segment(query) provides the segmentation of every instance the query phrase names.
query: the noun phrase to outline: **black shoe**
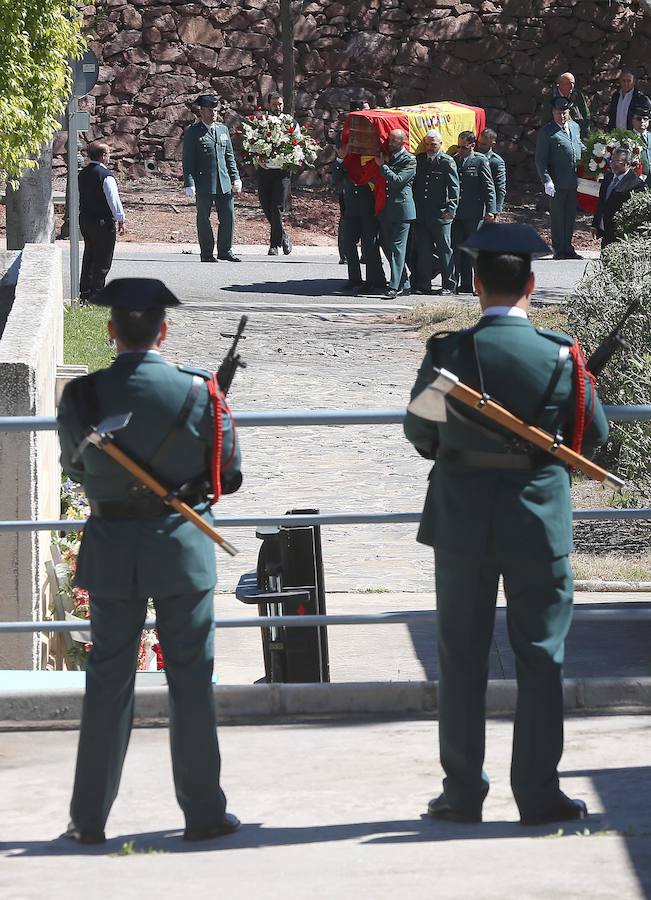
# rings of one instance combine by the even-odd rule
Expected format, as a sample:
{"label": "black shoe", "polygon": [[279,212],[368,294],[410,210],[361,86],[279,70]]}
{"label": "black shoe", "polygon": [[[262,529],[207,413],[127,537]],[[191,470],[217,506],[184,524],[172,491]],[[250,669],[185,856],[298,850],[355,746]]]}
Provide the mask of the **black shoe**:
{"label": "black shoe", "polygon": [[446,288],[441,288],[435,292],[437,296],[452,296],[454,295],[454,291],[450,289]]}
{"label": "black shoe", "polygon": [[216,263],[218,260],[213,255],[209,256],[201,256],[199,261],[203,262]]}
{"label": "black shoe", "polygon": [[282,243],[282,248],[284,255],[288,255],[292,252],[293,246],[291,239],[288,234],[284,236]]}
{"label": "black shoe", "polygon": [[217,824],[196,828],[185,828],[183,836],[183,840],[189,842],[195,842],[209,840],[233,833],[239,830],[241,823],[239,819],[233,814],[229,813],[225,813],[223,822]]}
{"label": "black shoe", "polygon": [[105,833],[102,831],[83,831],[79,829],[71,823],[66,830],[60,837],[76,841],[81,844],[89,845],[105,843],[106,841]]}
{"label": "black shoe", "polygon": [[362,296],[367,295],[383,295],[386,291],[386,285],[378,284],[377,285],[371,284],[364,284],[357,290],[357,294]]}
{"label": "black shoe", "polygon": [[347,262],[346,258],[343,256],[342,255],[339,259],[339,265],[345,265]]}
{"label": "black shoe", "polygon": [[584,259],[584,257],[576,252],[572,247],[572,250],[565,254],[564,258],[569,260],[570,259],[580,260]]}
{"label": "black shoe", "polygon": [[557,261],[566,259],[566,258],[565,254],[555,253],[554,252],[553,259]]}
{"label": "black shoe", "polygon": [[430,817],[439,820],[461,823],[478,823],[482,822],[482,811],[481,806],[474,809],[463,810],[452,807],[445,796],[445,794],[441,794],[440,796],[429,801],[427,813]]}
{"label": "black shoe", "polygon": [[389,289],[383,295],[383,299],[395,299],[398,295],[402,293],[401,291],[394,289]]}
{"label": "black shoe", "polygon": [[416,288],[412,290],[412,294],[419,295],[431,295],[435,292],[430,288]]}
{"label": "black shoe", "polygon": [[588,815],[587,807],[584,801],[577,799],[571,799],[561,792],[555,804],[543,812],[525,815],[521,815],[520,824],[524,826],[534,826],[547,824],[564,821],[580,820],[585,819]]}
{"label": "black shoe", "polygon": [[272,256],[277,256],[278,254],[278,247],[272,246],[270,246],[267,255]]}
{"label": "black shoe", "polygon": [[231,250],[226,253],[218,254],[218,259],[227,261],[236,262],[240,262],[241,258],[237,257]]}

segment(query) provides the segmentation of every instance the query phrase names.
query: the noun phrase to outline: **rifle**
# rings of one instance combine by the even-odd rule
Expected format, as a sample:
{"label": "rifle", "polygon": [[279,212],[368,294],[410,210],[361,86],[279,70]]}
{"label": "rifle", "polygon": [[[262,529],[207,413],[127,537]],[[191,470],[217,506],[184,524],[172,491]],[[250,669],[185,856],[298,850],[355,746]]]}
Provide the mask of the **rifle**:
{"label": "rifle", "polygon": [[587,361],[586,368],[597,377],[617,351],[630,349],[630,344],[622,335],[623,328],[630,316],[640,307],[640,300],[634,300],[629,306],[623,316],[611,331],[602,341]]}
{"label": "rifle", "polygon": [[217,378],[220,389],[224,395],[227,395],[232,383],[238,368],[246,368],[247,364],[236,351],[238,344],[242,336],[249,317],[242,315],[235,335],[221,335],[225,337],[233,337],[233,341],[217,372]]}
{"label": "rifle", "polygon": [[591,478],[620,490],[624,485],[624,481],[563,444],[556,438],[538,427],[527,424],[486,395],[478,392],[463,383],[452,373],[444,369],[434,368],[432,381],[425,390],[412,400],[408,407],[410,413],[430,421],[446,421],[445,399],[447,394],[536,447],[559,459],[567,465],[577,468]]}

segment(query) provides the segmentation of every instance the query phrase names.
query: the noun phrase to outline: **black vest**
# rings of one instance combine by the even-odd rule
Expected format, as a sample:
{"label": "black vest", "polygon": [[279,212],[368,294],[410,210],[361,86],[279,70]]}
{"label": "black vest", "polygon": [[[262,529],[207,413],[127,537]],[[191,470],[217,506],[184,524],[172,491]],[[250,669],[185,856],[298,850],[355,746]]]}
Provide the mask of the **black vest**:
{"label": "black vest", "polygon": [[103,190],[103,185],[106,178],[111,175],[110,171],[99,163],[92,161],[79,174],[78,180],[79,186],[79,201],[80,219],[93,222],[98,222],[103,219],[113,223],[113,215],[110,208]]}

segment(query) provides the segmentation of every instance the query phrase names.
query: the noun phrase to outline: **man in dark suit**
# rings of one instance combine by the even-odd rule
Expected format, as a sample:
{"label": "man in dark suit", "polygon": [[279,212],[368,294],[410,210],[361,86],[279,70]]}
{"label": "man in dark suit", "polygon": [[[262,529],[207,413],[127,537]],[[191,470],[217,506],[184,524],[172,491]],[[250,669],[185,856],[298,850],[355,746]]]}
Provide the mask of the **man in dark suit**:
{"label": "man in dark suit", "polygon": [[635,108],[651,105],[651,100],[644,94],[636,89],[636,76],[630,69],[624,68],[621,72],[619,80],[619,90],[614,93],[611,99],[608,122],[608,130],[621,129],[632,130],[632,115]]}
{"label": "man in dark suit", "polygon": [[389,134],[387,141],[388,158],[386,162],[381,153],[376,156],[376,162],[386,182],[386,202],[379,215],[380,230],[383,249],[389,261],[391,274],[386,299],[393,299],[400,294],[410,292],[410,285],[406,268],[406,253],[410,224],[416,217],[412,186],[416,171],[416,158],[405,149],[407,137],[403,129],[394,129]]}
{"label": "man in dark suit", "polygon": [[[291,172],[285,169],[267,168],[265,161],[260,161],[257,170],[259,199],[264,214],[270,225],[270,242],[268,255],[277,256],[281,247],[285,255],[290,254],[293,248],[292,241],[284,226],[283,216],[288,204],[291,187]],[[284,102],[282,95],[277,92],[271,92],[268,97],[268,113],[273,116],[283,116]],[[300,136],[300,125],[294,120],[294,133]]]}
{"label": "man in dark suit", "polygon": [[432,335],[420,369],[404,424],[406,436],[422,456],[434,460],[417,540],[434,548],[437,603],[437,628],[439,671],[439,739],[441,764],[445,774],[442,794],[429,802],[428,814],[435,819],[466,823],[480,822],[490,781],[483,769],[485,745],[485,699],[498,584],[501,574],[506,595],[508,632],[517,662],[518,699],[515,713],[511,782],[522,826],[585,818],[587,811],[584,801],[571,799],[560,790],[558,767],[563,748],[563,652],[572,614],[573,578],[568,555],[572,548],[572,520],[569,470],[552,455],[524,446],[485,418],[452,400],[444,410],[429,409],[424,394],[434,378],[433,367],[444,368],[475,389],[485,391],[520,418],[572,443],[577,417],[577,387],[585,388],[584,452],[590,454],[607,439],[608,426],[601,404],[585,373],[575,368],[570,352],[573,342],[569,336],[533,326],[526,315],[535,288],[530,259],[550,251],[530,225],[487,224],[472,235],[465,247],[477,257],[475,283],[483,314],[473,329]]}
{"label": "man in dark suit", "polygon": [[[159,352],[167,334],[165,307],[178,305],[178,300],[158,279],[116,279],[92,298],[95,304],[111,307],[108,335],[116,342],[118,356],[111,366],[70,382],[63,392],[58,415],[62,467],[66,475],[83,486],[92,512],[84,529],[74,583],[90,593],[92,651],[88,659],[75,779],[67,837],[85,845],[105,842],[104,827],[118,790],[132,724],[136,662],[149,598],[153,598],[169,688],[172,765],[176,796],[185,817],[185,840],[198,841],[229,833],[240,827],[236,817],[226,812],[226,799],[220,785],[220,756],[216,733],[213,685],[214,588],[216,581],[214,544],[209,537],[139,484],[127,471],[91,444],[76,452],[89,427],[107,417],[132,412],[130,422],[119,433],[119,447],[135,460],[147,460],[148,470],[172,491],[176,491],[207,523],[212,523],[210,482],[214,464],[221,470],[221,492],[232,493],[241,485],[240,460],[233,423],[225,404],[212,403],[208,388],[210,372],[169,364]],[[213,461],[217,415],[221,421],[221,454]]]}
{"label": "man in dark suit", "polygon": [[433,251],[435,251],[442,278],[441,294],[451,294],[454,290],[452,262],[451,229],[458,205],[460,192],[458,172],[452,157],[442,151],[442,134],[434,128],[424,136],[424,152],[416,155],[416,175],[413,186],[416,215],[412,236],[413,244],[413,288],[416,293],[430,294],[433,274]]}
{"label": "man in dark suit", "polygon": [[200,119],[186,130],[183,142],[183,182],[187,197],[196,197],[196,219],[201,262],[216,262],[214,251],[215,242],[210,220],[211,208],[216,207],[219,223],[217,238],[217,259],[235,262],[241,261],[234,254],[232,248],[234,233],[234,212],[233,193],[239,193],[242,188],[229,131],[225,125],[217,122],[219,99],[213,96],[203,95],[197,98]]}
{"label": "man in dark suit", "polygon": [[597,210],[592,222],[592,231],[595,236],[601,238],[601,249],[616,241],[614,219],[615,215],[634,192],[645,190],[647,184],[631,168],[631,151],[627,149],[617,149],[613,151],[610,164],[611,170],[605,177],[601,183]]}

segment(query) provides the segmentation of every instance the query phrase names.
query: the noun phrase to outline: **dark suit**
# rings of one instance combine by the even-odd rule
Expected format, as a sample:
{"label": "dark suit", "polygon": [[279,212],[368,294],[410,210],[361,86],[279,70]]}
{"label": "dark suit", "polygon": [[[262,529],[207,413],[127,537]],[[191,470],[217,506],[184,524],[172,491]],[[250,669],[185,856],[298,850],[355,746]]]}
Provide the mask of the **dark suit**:
{"label": "dark suit", "polygon": [[[122,353],[110,367],[65,386],[58,414],[62,468],[69,477],[83,485],[92,513],[84,530],[75,578],[76,585],[90,592],[93,647],[88,660],[71,819],[80,831],[102,832],[117,793],[132,723],[136,661],[149,596],[154,600],[169,689],[171,749],[176,796],[189,828],[203,828],[223,821],[226,801],[219,784],[220,768],[212,684],[215,553],[213,541],[169,507],[156,508],[154,495],[133,499],[134,478],[101,451],[89,446],[77,461],[73,451],[85,434],[83,407],[78,394],[93,379],[96,414],[91,421],[130,411],[133,417],[116,441],[134,459],[149,461],[151,471],[171,490],[209,475],[214,429],[208,391],[200,375],[167,363],[159,353]],[[230,418],[223,415],[222,482],[224,492],[238,489],[240,459]],[[158,454],[183,408],[196,378],[198,389],[185,423]],[[187,499],[208,522],[212,519],[209,503],[199,489],[195,498]],[[155,508],[143,509],[143,500]]]}
{"label": "dark suit", "polygon": [[[490,784],[483,770],[485,738],[485,699],[498,581],[502,574],[507,601],[507,625],[515,657],[518,686],[511,774],[512,789],[522,816],[539,814],[552,807],[559,792],[558,766],[563,746],[563,701],[562,672],[564,641],[571,623],[573,580],[568,555],[573,545],[569,471],[549,454],[527,456],[510,446],[505,435],[478,414],[450,401],[461,417],[448,412],[447,422],[430,422],[408,411],[404,425],[406,436],[424,457],[435,458],[417,540],[434,547],[437,603],[439,662],[439,738],[445,797],[456,810],[470,812],[480,808]],[[432,380],[432,366],[445,368],[479,391],[476,358],[480,358],[487,392],[520,418],[555,434],[560,428],[569,439],[575,415],[575,390],[572,364],[568,359],[541,413],[536,412],[554,373],[561,348],[570,348],[572,338],[532,326],[528,319],[511,316],[484,316],[474,329],[431,338],[411,396],[416,398]],[[588,405],[584,446],[587,453],[606,440],[608,429],[603,411],[586,378]]]}
{"label": "dark suit", "polygon": [[602,248],[616,241],[614,218],[616,214],[630,197],[632,193],[645,190],[647,184],[630,168],[627,173],[611,188],[615,176],[609,171],[601,183],[597,210],[592,222],[592,227],[597,228],[597,236],[602,239]]}
{"label": "dark suit", "polygon": [[185,187],[196,187],[196,217],[201,256],[205,258],[213,255],[215,242],[210,220],[211,209],[215,206],[219,221],[217,244],[218,255],[223,255],[231,251],[234,235],[234,208],[232,190],[232,183],[240,178],[228,128],[222,124],[215,124],[211,129],[199,120],[186,130],[183,143],[183,175]]}
{"label": "dark suit", "polygon": [[381,262],[378,238],[378,222],[375,216],[375,200],[374,193],[369,185],[357,185],[349,178],[342,160],[336,159],[333,168],[333,183],[339,188],[342,207],[340,255],[346,258],[349,282],[360,287],[363,283],[357,245],[361,239],[362,253],[366,266],[366,285],[383,289],[385,285],[385,278]]}
{"label": "dark suit", "polygon": [[458,207],[460,190],[458,172],[452,157],[440,151],[430,158],[426,152],[416,156],[416,175],[413,185],[413,191],[416,208],[416,220],[413,232],[414,288],[422,290],[430,290],[433,273],[433,259],[432,250],[435,248],[442,279],[442,288],[453,291],[451,233],[452,223]]}
{"label": "dark suit", "polygon": [[[632,130],[632,118],[633,110],[637,107],[649,107],[651,104],[651,100],[644,94],[634,88],[632,92],[632,97],[628,108],[626,129]],[[609,131],[616,128],[616,117],[618,104],[621,93],[618,89],[613,95],[610,103],[608,123],[607,127]]]}
{"label": "dark suit", "polygon": [[405,263],[410,224],[417,216],[413,196],[412,185],[416,172],[416,158],[403,148],[381,166],[380,173],[386,180],[386,203],[379,215],[379,219],[383,248],[389,260],[391,273],[388,288],[398,290],[410,288]]}

